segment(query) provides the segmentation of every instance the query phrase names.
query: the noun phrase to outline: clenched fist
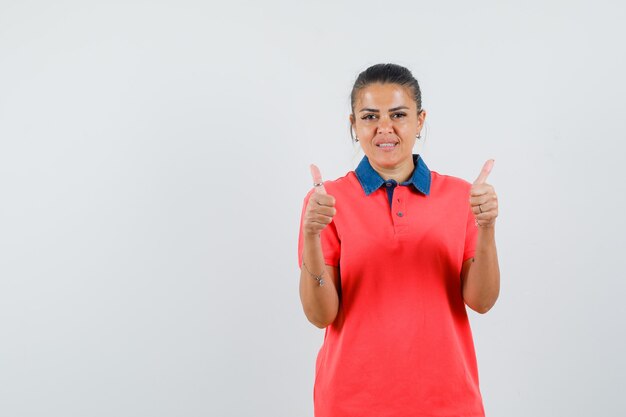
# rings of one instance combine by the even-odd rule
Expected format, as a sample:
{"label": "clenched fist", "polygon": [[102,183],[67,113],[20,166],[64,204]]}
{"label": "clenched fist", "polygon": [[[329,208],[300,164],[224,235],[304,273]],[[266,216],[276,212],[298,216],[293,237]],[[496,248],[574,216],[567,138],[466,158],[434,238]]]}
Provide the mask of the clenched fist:
{"label": "clenched fist", "polygon": [[322,178],[318,167],[312,164],[310,168],[315,188],[315,192],[310,197],[305,212],[303,223],[303,231],[305,235],[314,236],[319,236],[322,230],[331,222],[333,217],[336,213],[335,204],[335,198],[331,195],[327,194],[322,182]]}
{"label": "clenched fist", "polygon": [[476,225],[485,228],[495,226],[495,221],[498,214],[498,203],[497,196],[492,185],[486,183],[486,179],[494,165],[494,160],[492,159],[485,163],[478,177],[471,186],[470,195],[470,203],[473,214],[474,213]]}

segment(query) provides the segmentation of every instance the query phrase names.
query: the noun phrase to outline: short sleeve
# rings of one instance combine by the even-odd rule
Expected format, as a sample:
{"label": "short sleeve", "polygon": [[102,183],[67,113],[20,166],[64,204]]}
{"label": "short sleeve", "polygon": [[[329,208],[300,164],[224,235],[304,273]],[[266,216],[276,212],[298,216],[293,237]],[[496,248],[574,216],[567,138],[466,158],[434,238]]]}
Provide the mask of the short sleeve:
{"label": "short sleeve", "polygon": [[[333,266],[339,266],[340,250],[340,243],[334,219],[321,231],[321,238],[322,250],[325,264]],[[298,265],[300,268],[302,264],[304,237],[302,229],[304,216],[309,199],[314,192],[314,188],[305,196],[301,213],[298,242]]]}
{"label": "short sleeve", "polygon": [[467,215],[466,228],[464,249],[463,258],[463,262],[467,261],[466,260],[475,256],[476,244],[478,231],[478,227],[475,222],[475,218],[470,205],[467,204],[468,208]]}

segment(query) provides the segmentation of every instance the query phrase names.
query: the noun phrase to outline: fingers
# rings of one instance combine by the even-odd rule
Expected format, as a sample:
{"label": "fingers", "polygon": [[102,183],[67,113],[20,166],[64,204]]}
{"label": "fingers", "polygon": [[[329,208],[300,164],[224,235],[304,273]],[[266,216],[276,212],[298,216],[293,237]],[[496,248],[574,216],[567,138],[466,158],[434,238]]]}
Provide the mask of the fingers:
{"label": "fingers", "polygon": [[[315,220],[321,223],[328,224],[336,213],[335,204],[335,199],[332,195],[315,193],[311,195],[307,209],[308,219]],[[328,217],[328,221],[324,220]]]}
{"label": "fingers", "polygon": [[469,200],[471,206],[476,206],[480,204],[485,204],[495,200],[496,202],[497,200],[497,195],[493,192],[487,192],[487,193],[476,195],[472,195]]}
{"label": "fingers", "polygon": [[[477,226],[484,227],[492,227],[495,225],[495,221],[498,216],[498,211],[497,207],[495,208],[487,208],[481,205],[482,206],[473,207],[472,209],[475,220]],[[480,212],[480,210],[481,209],[484,211]]]}
{"label": "fingers", "polygon": [[327,225],[331,223],[336,212],[335,206],[335,200],[333,196],[326,194],[312,193],[309,199],[304,220],[304,231],[311,234],[319,234]]}
{"label": "fingers", "polygon": [[327,216],[318,214],[314,214],[312,213],[309,219],[309,221],[313,223],[317,223],[323,226],[330,224],[333,218],[332,216]]}
{"label": "fingers", "polygon": [[498,215],[498,200],[494,188],[486,182],[495,162],[493,159],[489,159],[484,165],[479,175],[471,186],[469,202],[475,218],[476,225],[480,227],[494,227],[496,219]]}
{"label": "fingers", "polygon": [[473,197],[479,196],[487,194],[493,194],[494,192],[494,187],[489,184],[484,183],[482,184],[473,184],[470,189],[470,195]]}
{"label": "fingers", "polygon": [[[333,216],[336,214],[336,210],[334,207],[334,202],[323,203],[319,201],[313,196],[310,198],[315,200],[310,203],[310,210],[315,213],[326,216]],[[331,197],[333,196],[328,196]]]}
{"label": "fingers", "polygon": [[327,194],[323,182],[319,168],[315,165],[311,163],[310,168],[311,174],[314,185],[314,192],[310,195],[304,220],[304,228],[305,232],[310,234],[319,235],[326,226],[331,223],[336,212],[335,205],[335,198],[331,195]]}
{"label": "fingers", "polygon": [[491,160],[486,161],[479,175],[473,184],[482,184],[486,183],[487,178],[493,167],[495,160],[493,159],[489,159]]}
{"label": "fingers", "polygon": [[335,199],[334,196],[328,194],[314,193],[310,198],[314,200],[318,205],[323,206],[334,207],[335,203]]}
{"label": "fingers", "polygon": [[474,205],[471,206],[472,212],[477,215],[479,214],[486,213],[492,211],[497,211],[498,205],[497,206],[497,201],[493,201],[491,202],[490,202]]}
{"label": "fingers", "polygon": [[324,187],[321,174],[319,169],[316,165],[312,164],[311,163],[310,168],[310,169],[315,189],[315,192],[319,194],[326,194],[326,191]]}

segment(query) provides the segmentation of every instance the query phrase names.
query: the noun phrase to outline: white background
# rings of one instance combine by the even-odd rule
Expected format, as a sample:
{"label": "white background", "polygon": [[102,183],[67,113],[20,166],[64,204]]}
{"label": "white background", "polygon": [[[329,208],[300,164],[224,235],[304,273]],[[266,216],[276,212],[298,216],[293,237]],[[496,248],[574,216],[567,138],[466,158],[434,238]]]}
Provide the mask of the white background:
{"label": "white background", "polygon": [[296,242],[302,200],[311,186],[307,164],[316,162],[327,180],[337,178],[355,167],[363,154],[349,142],[349,91],[358,73],[374,63],[393,62],[409,67],[420,83],[427,115],[426,144],[420,151],[431,170],[474,181],[486,159],[496,158],[489,181],[500,195],[497,235],[502,290],[496,306],[484,316],[469,310],[477,353],[481,388],[488,417],[625,416],[624,377],[626,372],[624,183],[625,7],[616,1],[432,2],[331,1],[222,3],[179,1],[59,2],[1,0],[0,17],[0,416],[311,416],[314,361],[324,333],[306,321],[299,299]]}

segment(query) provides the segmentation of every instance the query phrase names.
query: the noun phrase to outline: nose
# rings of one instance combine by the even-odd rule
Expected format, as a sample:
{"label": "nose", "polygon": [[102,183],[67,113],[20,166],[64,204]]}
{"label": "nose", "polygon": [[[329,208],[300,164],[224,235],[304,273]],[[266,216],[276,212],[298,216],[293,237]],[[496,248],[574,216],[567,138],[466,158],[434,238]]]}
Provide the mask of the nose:
{"label": "nose", "polygon": [[389,117],[380,117],[377,130],[377,134],[393,133],[392,122]]}

